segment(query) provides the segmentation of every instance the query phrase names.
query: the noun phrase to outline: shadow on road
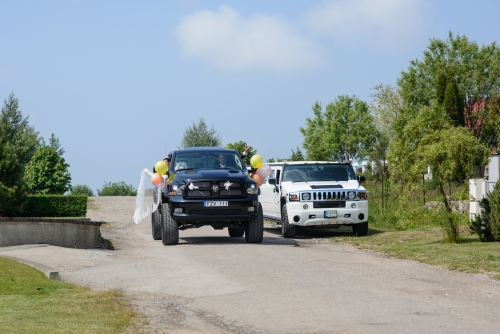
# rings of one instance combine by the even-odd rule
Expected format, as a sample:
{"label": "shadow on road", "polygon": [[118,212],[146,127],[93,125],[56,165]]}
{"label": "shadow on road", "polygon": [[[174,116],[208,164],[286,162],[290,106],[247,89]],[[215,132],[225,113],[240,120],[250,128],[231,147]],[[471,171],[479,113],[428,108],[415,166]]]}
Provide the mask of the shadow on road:
{"label": "shadow on road", "polygon": [[[205,245],[212,244],[221,245],[242,244],[255,245],[246,242],[245,237],[224,237],[220,236],[214,237],[206,236],[208,237],[180,237],[178,245]],[[297,246],[298,242],[293,239],[289,239],[270,237],[264,237],[262,243],[259,245],[278,245]]]}
{"label": "shadow on road", "polygon": [[[345,226],[341,226],[337,228],[322,228],[300,227],[297,228],[297,236],[293,239],[302,239],[321,238],[344,237],[348,236],[353,237],[352,227]],[[281,227],[265,227],[264,230],[269,233],[281,236]],[[367,235],[372,235],[384,233],[385,231],[370,228]]]}

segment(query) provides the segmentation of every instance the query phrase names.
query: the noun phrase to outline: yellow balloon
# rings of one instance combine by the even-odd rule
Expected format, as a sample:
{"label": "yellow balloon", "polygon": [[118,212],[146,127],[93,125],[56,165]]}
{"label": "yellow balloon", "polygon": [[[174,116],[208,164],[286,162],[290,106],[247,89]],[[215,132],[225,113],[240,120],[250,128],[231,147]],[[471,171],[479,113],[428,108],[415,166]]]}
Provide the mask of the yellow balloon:
{"label": "yellow balloon", "polygon": [[161,160],[163,161],[158,161],[155,165],[155,171],[159,174],[161,175],[166,173],[168,169],[168,166],[165,161]]}
{"label": "yellow balloon", "polygon": [[263,162],[262,160],[262,156],[261,156],[257,154],[251,157],[250,161],[252,168],[257,169],[261,167]]}

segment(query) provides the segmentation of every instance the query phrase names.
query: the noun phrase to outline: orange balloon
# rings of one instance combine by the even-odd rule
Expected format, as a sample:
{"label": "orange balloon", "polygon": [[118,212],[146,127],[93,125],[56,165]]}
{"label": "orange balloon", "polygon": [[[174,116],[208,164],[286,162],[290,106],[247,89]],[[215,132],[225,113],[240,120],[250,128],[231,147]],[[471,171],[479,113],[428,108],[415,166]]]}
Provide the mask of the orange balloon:
{"label": "orange balloon", "polygon": [[161,175],[157,173],[155,173],[151,178],[151,183],[152,181],[153,185],[157,186],[161,184],[163,180],[163,179],[162,175]]}
{"label": "orange balloon", "polygon": [[261,186],[263,184],[264,178],[258,174],[257,173],[253,173],[252,177],[254,181],[256,181],[258,186]]}

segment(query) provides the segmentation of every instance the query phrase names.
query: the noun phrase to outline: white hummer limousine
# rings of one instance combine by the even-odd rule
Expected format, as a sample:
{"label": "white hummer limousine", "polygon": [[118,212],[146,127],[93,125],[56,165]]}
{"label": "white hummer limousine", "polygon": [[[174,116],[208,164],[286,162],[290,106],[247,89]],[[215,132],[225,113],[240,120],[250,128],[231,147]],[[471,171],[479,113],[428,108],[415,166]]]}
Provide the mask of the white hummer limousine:
{"label": "white hummer limousine", "polygon": [[365,180],[365,176],[356,176],[354,169],[350,163],[340,163],[324,161],[302,161],[298,162],[289,162],[267,163],[272,168],[272,172],[260,187],[261,192],[259,199],[263,209],[264,219],[281,224],[283,238],[295,238],[297,231],[297,226],[312,227],[338,227],[342,225],[352,226],[354,235],[365,236],[368,231],[368,209],[367,190],[359,184]]}

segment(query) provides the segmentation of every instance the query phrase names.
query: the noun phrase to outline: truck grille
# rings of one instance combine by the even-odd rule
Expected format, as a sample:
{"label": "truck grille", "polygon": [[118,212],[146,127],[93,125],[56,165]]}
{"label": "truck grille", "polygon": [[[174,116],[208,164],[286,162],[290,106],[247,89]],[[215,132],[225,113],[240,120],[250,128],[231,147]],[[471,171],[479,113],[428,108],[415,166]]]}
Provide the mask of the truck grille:
{"label": "truck grille", "polygon": [[185,198],[201,198],[224,197],[245,197],[244,189],[242,183],[233,181],[221,181],[216,180],[212,181],[198,181],[192,182],[187,184],[187,188],[185,194]]}

